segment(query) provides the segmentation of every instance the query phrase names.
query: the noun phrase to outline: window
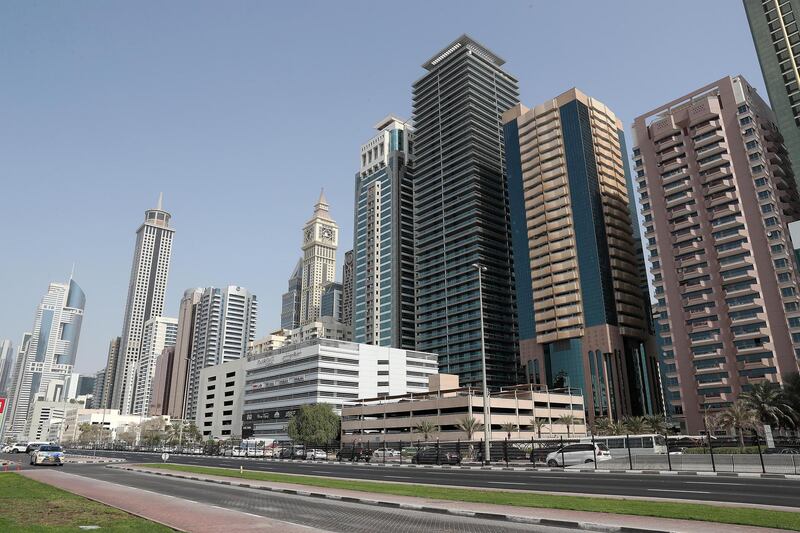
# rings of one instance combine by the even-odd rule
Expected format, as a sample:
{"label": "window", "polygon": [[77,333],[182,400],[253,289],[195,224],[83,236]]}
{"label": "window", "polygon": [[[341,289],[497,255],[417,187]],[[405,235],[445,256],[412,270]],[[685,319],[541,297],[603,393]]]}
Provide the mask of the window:
{"label": "window", "polygon": [[784,297],[789,297],[795,295],[796,290],[794,289],[796,288],[789,286],[791,287],[787,287],[781,288],[781,295]]}
{"label": "window", "polygon": [[222,412],[223,416],[232,416],[232,410],[227,410]]}
{"label": "window", "polygon": [[234,392],[235,391],[229,391],[225,392],[225,397],[233,396]]}

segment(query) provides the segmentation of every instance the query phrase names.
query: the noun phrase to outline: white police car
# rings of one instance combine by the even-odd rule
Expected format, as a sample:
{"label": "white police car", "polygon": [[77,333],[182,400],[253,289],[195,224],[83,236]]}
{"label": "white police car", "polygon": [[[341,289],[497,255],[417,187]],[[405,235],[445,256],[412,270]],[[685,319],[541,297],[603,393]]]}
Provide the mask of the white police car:
{"label": "white police car", "polygon": [[30,464],[34,466],[41,465],[48,465],[63,466],[64,462],[64,453],[61,447],[56,445],[45,444],[40,446],[34,451],[31,454]]}

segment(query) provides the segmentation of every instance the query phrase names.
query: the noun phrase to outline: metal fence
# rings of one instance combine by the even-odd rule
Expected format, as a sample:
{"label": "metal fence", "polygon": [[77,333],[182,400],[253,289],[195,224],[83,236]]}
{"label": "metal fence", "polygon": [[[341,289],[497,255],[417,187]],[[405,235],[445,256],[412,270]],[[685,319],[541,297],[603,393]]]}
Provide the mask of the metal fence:
{"label": "metal fence", "polygon": [[[386,439],[349,443],[334,441],[321,444],[285,441],[275,441],[268,445],[255,445],[251,442],[234,440],[200,443],[184,446],[134,446],[117,443],[74,446],[83,449],[156,452],[253,458],[265,460],[303,460],[407,464],[466,465],[498,464],[508,466],[562,467],[566,462],[569,469],[594,470],[655,470],[800,474],[800,442],[797,438],[776,441],[774,447],[768,448],[764,439],[756,435],[747,435],[743,445],[735,438],[695,438],[685,446],[670,445],[668,454],[650,453],[631,444],[632,436],[618,436],[617,440],[624,439],[625,448],[613,450],[615,457],[597,457],[595,447],[584,463],[570,466],[564,459],[564,445],[581,442],[579,438],[535,439],[507,439],[490,441],[488,461],[484,457],[485,446],[483,440],[441,441],[437,439],[397,440]],[[548,455],[554,460],[548,465]]]}

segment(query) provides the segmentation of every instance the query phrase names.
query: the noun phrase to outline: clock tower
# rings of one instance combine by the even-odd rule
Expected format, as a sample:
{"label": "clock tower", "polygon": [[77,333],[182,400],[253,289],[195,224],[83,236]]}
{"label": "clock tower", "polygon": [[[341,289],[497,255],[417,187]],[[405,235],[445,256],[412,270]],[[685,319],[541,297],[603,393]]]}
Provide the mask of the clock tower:
{"label": "clock tower", "polygon": [[303,228],[303,255],[300,318],[301,325],[316,321],[320,316],[321,295],[326,284],[335,280],[336,270],[336,253],[338,245],[339,227],[329,214],[329,205],[322,191],[316,204],[313,215]]}

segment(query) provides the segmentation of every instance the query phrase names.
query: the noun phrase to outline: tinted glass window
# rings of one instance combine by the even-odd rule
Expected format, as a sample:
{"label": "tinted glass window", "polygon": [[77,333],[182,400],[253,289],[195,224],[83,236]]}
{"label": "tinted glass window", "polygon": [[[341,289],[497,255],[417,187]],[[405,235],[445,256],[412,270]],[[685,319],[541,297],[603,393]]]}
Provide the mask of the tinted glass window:
{"label": "tinted glass window", "polygon": [[45,445],[43,445],[39,447],[39,451],[56,452],[61,451],[61,447],[57,446]]}

